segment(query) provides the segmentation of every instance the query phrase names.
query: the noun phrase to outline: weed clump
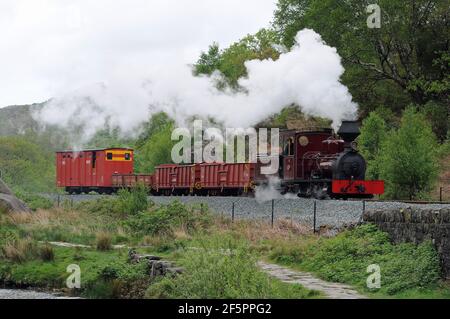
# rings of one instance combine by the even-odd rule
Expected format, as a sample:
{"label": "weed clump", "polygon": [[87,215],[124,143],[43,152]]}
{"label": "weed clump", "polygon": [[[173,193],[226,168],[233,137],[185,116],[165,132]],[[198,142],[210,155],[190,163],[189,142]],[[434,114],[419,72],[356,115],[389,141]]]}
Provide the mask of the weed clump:
{"label": "weed clump", "polygon": [[205,229],[210,223],[212,218],[208,210],[203,207],[200,208],[187,206],[178,201],[175,201],[167,205],[156,208],[150,211],[141,212],[131,218],[124,223],[126,227],[135,233],[142,235],[173,237],[176,228],[183,228],[187,233],[191,233],[196,230]]}
{"label": "weed clump", "polygon": [[24,239],[20,239],[10,242],[5,243],[1,248],[1,254],[2,258],[13,262],[20,263],[30,260],[34,259],[39,255],[39,251],[37,246],[29,237]]}
{"label": "weed clump", "polygon": [[149,206],[148,197],[148,190],[146,186],[142,183],[138,183],[137,185],[129,190],[127,189],[123,189],[119,190],[118,195],[118,208],[119,212],[125,215],[135,215],[139,213],[147,210]]}
{"label": "weed clump", "polygon": [[40,248],[39,254],[42,261],[47,262],[53,261],[55,256],[54,253],[53,247],[48,244],[45,244],[44,246]]}
{"label": "weed clump", "polygon": [[112,238],[110,234],[109,233],[101,232],[102,233],[98,233],[96,237],[96,246],[97,250],[102,251],[108,251],[112,249]]}
{"label": "weed clump", "polygon": [[144,184],[140,183],[130,189],[123,188],[119,190],[117,196],[113,197],[104,197],[94,201],[79,202],[74,206],[75,210],[80,210],[85,212],[94,213],[101,215],[113,216],[118,215],[125,217],[135,215],[140,212],[147,211],[150,205],[148,198],[148,189]]}

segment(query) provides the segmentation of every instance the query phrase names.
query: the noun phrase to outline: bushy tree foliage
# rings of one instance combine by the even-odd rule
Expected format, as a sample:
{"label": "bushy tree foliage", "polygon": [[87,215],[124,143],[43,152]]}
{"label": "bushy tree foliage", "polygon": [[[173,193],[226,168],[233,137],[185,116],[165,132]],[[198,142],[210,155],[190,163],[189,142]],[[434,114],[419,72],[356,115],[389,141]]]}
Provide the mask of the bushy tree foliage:
{"label": "bushy tree foliage", "polygon": [[343,60],[346,71],[343,80],[356,100],[360,103],[364,115],[383,104],[399,112],[411,101],[421,106],[432,99],[448,103],[450,86],[449,62],[449,30],[448,25],[449,7],[447,1],[433,0],[404,1],[398,0],[380,0],[376,2],[381,7],[381,28],[368,29],[366,21],[369,15],[366,11],[367,5],[375,3],[370,0],[352,0],[346,1],[324,0],[278,0],[274,21],[274,26],[287,48],[293,45],[296,33],[303,28],[311,28],[318,32],[329,45],[336,47]]}
{"label": "bushy tree foliage", "polygon": [[379,160],[381,145],[385,141],[387,134],[387,128],[385,122],[382,117],[375,112],[371,112],[367,118],[362,122],[361,133],[358,138],[359,150],[366,160],[367,164],[366,178],[371,179],[378,180],[380,176],[380,160]]}
{"label": "bushy tree foliage", "polygon": [[194,67],[194,73],[198,75],[203,74],[210,75],[215,71],[219,71],[223,76],[223,80],[217,83],[219,88],[230,87],[234,89],[239,88],[238,82],[239,78],[247,76],[247,70],[245,66],[245,62],[251,60],[260,59],[258,60],[271,59],[275,60],[279,57],[279,53],[273,46],[279,43],[278,35],[272,30],[262,29],[253,35],[248,35],[224,50],[220,50],[217,43],[212,44],[209,48],[207,53],[203,52]]}
{"label": "bushy tree foliage", "polygon": [[134,142],[132,138],[128,137],[124,137],[125,134],[121,131],[119,127],[111,127],[111,125],[107,123],[104,128],[96,132],[94,136],[88,142],[85,147],[88,148],[93,148],[116,147],[127,147],[132,146]]}
{"label": "bushy tree foliage", "polygon": [[432,125],[433,132],[435,133],[439,140],[439,141],[443,142],[447,139],[449,139],[448,133],[450,133],[449,128],[450,130],[450,105],[443,103],[432,100],[432,101],[427,102],[423,108],[424,113]]}
{"label": "bushy tree foliage", "polygon": [[380,177],[386,181],[386,195],[395,198],[403,198],[414,199],[422,197],[433,187],[437,177],[438,169],[437,159],[438,149],[438,145],[430,125],[426,120],[425,116],[412,107],[408,107],[405,111],[402,118],[401,124],[399,129],[389,134],[382,146],[379,158],[380,162]]}
{"label": "bushy tree foliage", "polygon": [[171,150],[174,143],[171,139],[171,135],[174,128],[174,122],[164,113],[159,113],[154,115],[153,115],[149,122],[145,124],[143,132],[136,143],[135,166],[136,171],[146,173],[153,172],[155,167],[161,164],[172,163],[171,154]]}

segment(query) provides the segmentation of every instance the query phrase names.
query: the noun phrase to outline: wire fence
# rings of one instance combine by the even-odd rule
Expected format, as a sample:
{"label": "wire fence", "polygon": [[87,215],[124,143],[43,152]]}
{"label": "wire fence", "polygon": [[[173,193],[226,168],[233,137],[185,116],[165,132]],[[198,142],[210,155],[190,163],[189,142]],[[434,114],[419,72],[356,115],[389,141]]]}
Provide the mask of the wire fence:
{"label": "wire fence", "polygon": [[359,222],[366,207],[365,201],[343,202],[325,201],[292,199],[274,199],[266,202],[258,202],[254,200],[241,200],[231,203],[231,210],[221,211],[222,215],[227,214],[231,218],[232,222],[243,219],[248,220],[262,220],[268,222],[273,227],[278,220],[286,220],[308,226],[315,232],[322,226],[334,226],[338,227]]}
{"label": "wire fence", "polygon": [[439,187],[439,201],[442,202],[449,202],[450,200],[450,185],[444,185]]}
{"label": "wire fence", "polygon": [[[384,201],[372,200],[318,200],[302,198],[282,198],[265,201],[259,201],[255,198],[245,197],[217,197],[183,196],[159,196],[150,198],[155,204],[165,205],[176,200],[188,205],[197,204],[203,204],[213,212],[234,221],[243,220],[260,220],[274,225],[280,220],[287,220],[310,227],[315,233],[321,226],[339,227],[360,222],[365,210],[380,210],[416,207],[430,209],[450,208],[450,203],[426,202],[421,203],[417,202]],[[58,206],[74,207],[77,202],[97,200],[101,198],[107,198],[111,196],[91,195],[53,195],[53,199]]]}

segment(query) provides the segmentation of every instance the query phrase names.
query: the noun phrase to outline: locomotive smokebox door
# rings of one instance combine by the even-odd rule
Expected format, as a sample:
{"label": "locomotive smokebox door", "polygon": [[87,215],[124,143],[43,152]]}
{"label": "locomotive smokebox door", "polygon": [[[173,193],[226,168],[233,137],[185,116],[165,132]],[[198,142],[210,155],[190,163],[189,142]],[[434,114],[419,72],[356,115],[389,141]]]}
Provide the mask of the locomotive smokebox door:
{"label": "locomotive smokebox door", "polygon": [[350,143],[354,141],[360,134],[360,125],[358,121],[342,121],[342,124],[340,128],[337,133],[346,143]]}

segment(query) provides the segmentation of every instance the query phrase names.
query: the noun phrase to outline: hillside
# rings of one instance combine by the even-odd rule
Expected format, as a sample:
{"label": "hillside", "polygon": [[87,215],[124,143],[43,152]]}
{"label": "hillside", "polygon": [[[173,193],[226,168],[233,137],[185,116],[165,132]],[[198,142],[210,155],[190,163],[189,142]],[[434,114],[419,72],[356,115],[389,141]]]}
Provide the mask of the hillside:
{"label": "hillside", "polygon": [[20,105],[8,106],[0,109],[0,136],[22,135],[29,131],[35,132],[39,132],[39,125],[33,118],[31,114],[32,111],[38,110],[43,107],[45,103],[37,103],[30,105]]}

